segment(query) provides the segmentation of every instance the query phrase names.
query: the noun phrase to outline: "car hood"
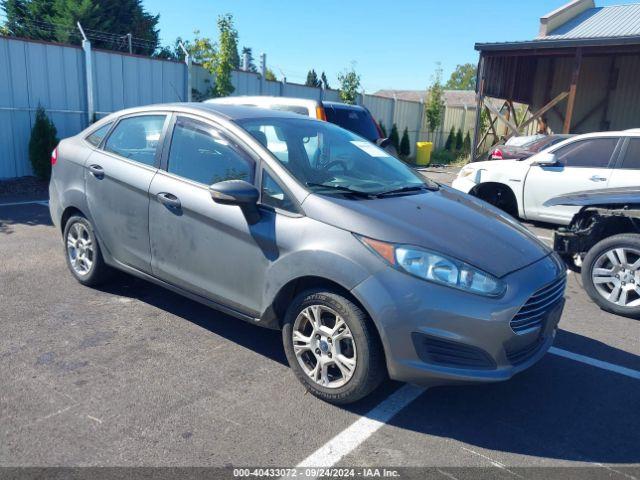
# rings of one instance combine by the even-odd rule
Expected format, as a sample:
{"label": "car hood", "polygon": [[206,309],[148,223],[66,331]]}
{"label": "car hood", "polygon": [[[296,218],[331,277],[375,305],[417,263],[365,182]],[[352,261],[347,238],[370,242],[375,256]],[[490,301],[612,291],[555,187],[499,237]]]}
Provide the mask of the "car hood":
{"label": "car hood", "polygon": [[619,187],[592,191],[586,191],[576,192],[555,197],[548,200],[543,204],[547,207],[560,205],[575,206],[609,205],[620,204],[640,204],[640,187]]}
{"label": "car hood", "polygon": [[492,206],[475,198],[442,185],[440,190],[408,195],[371,199],[364,199],[312,194],[305,199],[303,207],[307,216],[330,225],[378,240],[424,247],[461,260],[495,276],[500,277],[531,264],[548,255],[552,251],[515,220]]}

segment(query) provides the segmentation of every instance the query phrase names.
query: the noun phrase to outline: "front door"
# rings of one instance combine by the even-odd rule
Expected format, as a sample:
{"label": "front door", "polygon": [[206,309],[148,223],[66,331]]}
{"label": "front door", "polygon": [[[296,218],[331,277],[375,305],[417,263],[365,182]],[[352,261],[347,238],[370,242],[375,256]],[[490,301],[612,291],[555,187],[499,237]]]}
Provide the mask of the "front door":
{"label": "front door", "polygon": [[166,114],[142,114],[123,118],[116,125],[104,143],[103,148],[93,151],[86,162],[86,195],[89,209],[99,236],[105,248],[116,261],[146,272],[150,272],[150,252],[148,226],[149,190],[152,179],[156,173],[159,159],[158,147],[166,118]]}
{"label": "front door", "polygon": [[549,166],[540,166],[532,165],[525,180],[524,193],[524,201],[525,217],[530,220],[544,221],[553,223],[568,224],[580,207],[559,206],[547,207],[543,205],[547,200],[560,195],[577,192],[607,188],[613,170],[609,168],[619,140],[619,137],[601,137],[576,141],[553,151],[558,161],[557,165]]}
{"label": "front door", "polygon": [[260,310],[265,273],[269,263],[269,254],[261,239],[273,234],[274,215],[264,215],[258,224],[249,226],[239,207],[214,203],[207,186],[220,181],[238,179],[254,183],[256,166],[252,158],[216,127],[208,122],[187,116],[177,116],[167,157],[167,171],[160,170],[151,183],[149,219],[153,275],[172,284],[231,307],[245,314],[256,316]]}

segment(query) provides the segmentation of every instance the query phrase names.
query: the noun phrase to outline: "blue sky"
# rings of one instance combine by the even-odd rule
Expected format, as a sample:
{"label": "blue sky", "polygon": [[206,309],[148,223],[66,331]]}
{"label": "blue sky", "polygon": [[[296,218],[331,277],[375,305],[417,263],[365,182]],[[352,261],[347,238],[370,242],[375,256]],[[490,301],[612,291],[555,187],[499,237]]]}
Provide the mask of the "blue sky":
{"label": "blue sky", "polygon": [[[337,86],[336,75],[354,62],[357,71],[361,74],[363,88],[370,93],[383,88],[406,89],[422,89],[428,85],[437,62],[441,62],[446,80],[457,64],[478,62],[473,43],[531,39],[537,35],[540,16],[564,4],[568,0],[397,0],[392,2],[376,0],[188,0],[143,0],[148,11],[160,14],[161,42],[172,44],[176,37],[191,38],[196,28],[205,36],[217,38],[215,22],[218,15],[227,12],[233,14],[239,34],[239,45],[252,47],[256,59],[261,51],[267,53],[267,63],[279,77],[284,73],[290,82],[303,83],[310,68],[326,72],[331,86]],[[629,2],[617,0],[596,0],[597,7]]]}

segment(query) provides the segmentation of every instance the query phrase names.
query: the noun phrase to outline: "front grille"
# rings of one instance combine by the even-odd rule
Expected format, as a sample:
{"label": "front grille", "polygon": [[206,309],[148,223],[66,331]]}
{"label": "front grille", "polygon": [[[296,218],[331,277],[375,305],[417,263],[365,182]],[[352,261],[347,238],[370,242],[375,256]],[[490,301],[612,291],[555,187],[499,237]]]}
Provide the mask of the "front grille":
{"label": "front grille", "polygon": [[557,304],[563,297],[566,284],[566,275],[565,275],[535,292],[512,319],[510,324],[513,331],[520,334],[528,332],[543,326],[544,321],[547,315]]}
{"label": "front grille", "polygon": [[448,340],[432,337],[427,335],[413,332],[412,337],[417,353],[421,360],[427,363],[460,368],[496,369],[496,362],[490,357],[488,353],[481,349],[476,347]]}
{"label": "front grille", "polygon": [[529,344],[521,348],[512,350],[506,348],[506,355],[508,359],[512,365],[517,365],[524,362],[537,353],[539,349],[544,343],[544,337],[540,336],[536,340]]}

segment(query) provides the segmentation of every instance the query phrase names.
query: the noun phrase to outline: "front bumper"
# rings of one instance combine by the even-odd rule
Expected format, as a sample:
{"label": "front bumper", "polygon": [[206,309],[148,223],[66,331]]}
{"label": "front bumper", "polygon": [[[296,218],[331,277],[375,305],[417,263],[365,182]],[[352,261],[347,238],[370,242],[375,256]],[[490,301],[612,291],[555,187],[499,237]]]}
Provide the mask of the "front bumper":
{"label": "front bumper", "polygon": [[468,177],[459,177],[455,179],[452,183],[452,188],[461,191],[465,193],[469,193],[476,185],[470,178],[474,178],[472,176]]}
{"label": "front bumper", "polygon": [[553,254],[503,278],[508,285],[505,295],[497,300],[467,293],[421,280],[389,267],[368,278],[352,291],[372,316],[380,333],[385,350],[388,371],[391,378],[405,382],[428,385],[503,381],[535,364],[551,346],[564,305],[563,293],[548,309],[539,328],[517,333],[512,329],[510,322],[535,292],[566,275],[557,256]]}

